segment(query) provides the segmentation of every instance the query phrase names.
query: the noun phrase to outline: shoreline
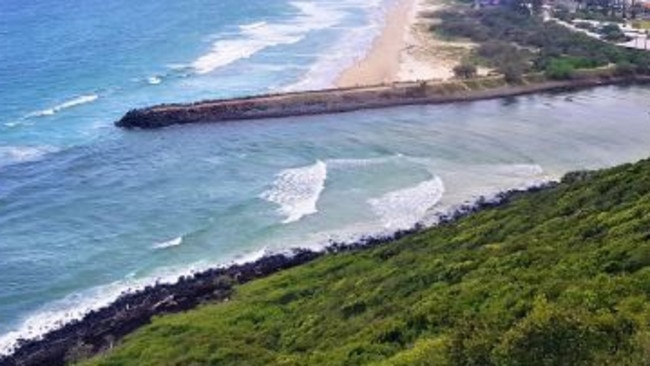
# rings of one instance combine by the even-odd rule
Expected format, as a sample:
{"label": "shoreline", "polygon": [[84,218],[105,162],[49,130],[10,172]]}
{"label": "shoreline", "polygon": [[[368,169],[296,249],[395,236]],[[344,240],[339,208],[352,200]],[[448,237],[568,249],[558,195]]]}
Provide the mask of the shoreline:
{"label": "shoreline", "polygon": [[386,11],[382,28],[379,35],[373,41],[370,48],[362,58],[354,60],[354,64],[342,71],[338,76],[334,84],[338,88],[356,87],[366,85],[389,84],[398,81],[398,76],[402,65],[401,54],[407,46],[406,38],[414,21],[412,14],[417,2],[423,0],[396,0]]}
{"label": "shoreline", "polygon": [[[353,64],[340,72],[334,82],[336,88],[358,87],[372,85],[386,85],[394,83],[427,80],[445,81],[455,78],[453,67],[460,63],[462,59],[475,45],[471,43],[440,39],[429,28],[440,20],[431,15],[448,7],[442,0],[396,0],[386,11],[382,28],[364,55],[355,59]],[[486,75],[489,70],[481,67],[478,74]]]}
{"label": "shoreline", "polygon": [[69,355],[82,351],[94,355],[111,349],[117,341],[150,322],[154,316],[177,313],[191,310],[203,304],[227,301],[236,290],[235,286],[266,277],[287,269],[308,263],[326,255],[335,255],[339,253],[367,250],[382,245],[388,245],[404,237],[449,224],[479,211],[500,206],[509,202],[519,195],[552,188],[558,185],[557,181],[550,180],[520,189],[512,189],[498,192],[490,196],[480,196],[474,203],[457,205],[444,213],[436,214],[437,222],[429,227],[419,224],[408,230],[401,230],[381,236],[365,236],[357,241],[348,243],[332,242],[321,250],[315,250],[303,248],[292,248],[280,253],[270,253],[252,262],[208,269],[194,274],[180,277],[173,283],[158,283],[148,286],[141,290],[125,293],[108,305],[90,312],[80,319],[74,320],[35,339],[19,339],[12,353],[0,356],[0,364],[10,366],[24,366],[35,365],[64,366]]}

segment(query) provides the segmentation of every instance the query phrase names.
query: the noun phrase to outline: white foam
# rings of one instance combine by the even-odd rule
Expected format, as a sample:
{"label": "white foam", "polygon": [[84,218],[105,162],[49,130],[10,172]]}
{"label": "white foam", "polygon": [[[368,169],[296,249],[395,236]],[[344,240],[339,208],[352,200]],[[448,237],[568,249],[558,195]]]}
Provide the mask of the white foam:
{"label": "white foam", "polygon": [[385,228],[393,230],[410,229],[422,219],[424,218],[428,210],[437,204],[442,199],[444,192],[444,185],[442,181],[438,176],[432,179],[421,183],[415,186],[387,193],[381,197],[368,200],[374,211],[380,218]]}
{"label": "white foam", "polygon": [[15,349],[19,339],[39,339],[44,335],[52,331],[56,330],[73,321],[81,319],[90,312],[108,306],[123,294],[136,292],[142,290],[147,286],[168,283],[176,283],[181,276],[187,276],[213,268],[221,268],[236,264],[250,263],[272,253],[265,247],[243,255],[235,256],[232,260],[218,263],[203,262],[184,267],[174,268],[169,267],[160,269],[150,276],[142,278],[135,278],[135,273],[129,273],[123,280],[100,286],[69,295],[62,299],[47,304],[38,310],[29,314],[20,321],[20,325],[10,332],[0,335],[0,356],[11,354]]}
{"label": "white foam", "polygon": [[151,85],[157,85],[162,83],[162,78],[158,76],[152,76],[148,78],[147,79],[147,83]]}
{"label": "white foam", "polygon": [[358,168],[362,168],[372,166],[380,165],[388,163],[399,156],[389,156],[387,157],[374,158],[360,159],[351,158],[337,159],[333,159],[326,161],[329,168],[335,169]]}
{"label": "white foam", "polygon": [[510,165],[497,165],[492,168],[494,173],[503,175],[511,177],[523,177],[540,176],[544,174],[544,169],[540,165],[534,164],[514,164]]}
{"label": "white foam", "polygon": [[92,310],[100,308],[108,305],[118,297],[127,287],[122,283],[116,283],[92,289],[65,297],[65,298],[47,305],[23,319],[19,327],[14,330],[0,336],[0,355],[6,355],[12,353],[19,339],[38,339],[47,333],[60,328],[70,322],[81,318]]}
{"label": "white foam", "polygon": [[311,31],[332,27],[340,22],[344,14],[335,10],[324,7],[320,7],[316,4],[304,2],[295,2],[291,3],[299,12],[297,16],[287,22],[277,23],[257,22],[252,24],[240,26],[240,33],[233,37],[219,40],[213,43],[211,51],[193,62],[192,66],[196,73],[205,74],[238,61],[247,59],[261,51],[270,47],[294,44],[302,40]]}
{"label": "white foam", "polygon": [[241,25],[240,28],[240,29],[244,31],[251,30],[265,26],[268,24],[266,21],[260,21],[262,22],[257,22],[245,25]]}
{"label": "white foam", "polygon": [[96,287],[69,295],[59,300],[51,302],[34,312],[29,314],[21,320],[20,325],[8,333],[0,335],[0,355],[12,354],[19,339],[38,339],[50,332],[56,330],[73,321],[81,319],[90,312],[108,306],[123,294],[139,291],[150,285],[158,283],[176,283],[180,276],[187,275],[213,267],[213,265],[207,264],[188,268],[162,268],[150,277],[135,279],[133,273],[128,274],[123,280]]}
{"label": "white foam", "polygon": [[241,255],[236,256],[230,264],[234,264],[241,265],[248,263],[252,263],[262,258],[267,255],[271,254],[267,247],[262,247],[261,249],[254,251]]}
{"label": "white foam", "polygon": [[167,241],[156,243],[152,246],[155,249],[162,249],[179,246],[183,243],[183,238],[184,237],[180,236],[173,239]]}
{"label": "white foam", "polygon": [[317,212],[317,203],[321,194],[324,189],[327,176],[327,165],[321,161],[317,161],[314,165],[285,170],[278,174],[271,189],[263,193],[260,197],[279,206],[278,212],[287,218],[282,223],[290,223],[298,221],[305,216],[313,214]]}
{"label": "white foam", "polygon": [[38,160],[48,153],[52,153],[58,151],[57,148],[50,146],[0,146],[0,165],[5,165],[9,163],[18,163]]}
{"label": "white foam", "polygon": [[19,121],[12,121],[8,122],[5,122],[4,124],[6,127],[13,128],[18,126],[22,123]]}
{"label": "white foam", "polygon": [[93,102],[97,100],[99,96],[95,94],[91,94],[87,95],[83,95],[70,100],[64,102],[51,108],[31,113],[26,116],[29,117],[39,117],[50,116],[55,114],[63,110],[71,108],[77,106]]}
{"label": "white foam", "polygon": [[302,76],[299,80],[284,87],[280,90],[287,92],[315,90],[326,88],[334,87],[336,80],[342,72],[364,58],[371,46],[373,40],[380,32],[381,26],[377,24],[372,24],[364,27],[354,28],[350,28],[346,34],[337,42],[325,52],[321,53],[316,60]]}
{"label": "white foam", "polygon": [[283,87],[281,90],[286,92],[312,90],[333,87],[338,76],[345,70],[364,58],[371,48],[373,42],[380,34],[385,20],[386,2],[378,0],[370,1],[363,1],[349,0],[340,2],[336,10],[356,15],[361,11],[369,13],[367,22],[358,26],[351,26],[343,29],[339,38],[328,49],[320,50],[316,60],[302,76],[299,80]]}

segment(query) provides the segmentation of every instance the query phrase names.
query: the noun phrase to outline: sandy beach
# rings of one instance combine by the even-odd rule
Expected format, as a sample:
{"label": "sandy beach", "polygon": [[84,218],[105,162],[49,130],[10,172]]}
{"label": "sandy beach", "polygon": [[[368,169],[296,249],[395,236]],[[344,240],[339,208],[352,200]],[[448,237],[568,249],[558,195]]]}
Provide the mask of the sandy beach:
{"label": "sandy beach", "polygon": [[[445,8],[441,0],[397,0],[395,4],[387,10],[383,29],[364,58],[356,61],[354,65],[343,71],[336,82],[336,87],[347,87],[369,85],[386,84],[396,82],[426,80],[447,80],[453,78],[453,69],[472,49],[475,45],[471,43],[446,40],[436,36],[429,28],[439,20],[429,15]],[[489,70],[478,70],[483,74]],[[425,12],[429,17],[422,17]]]}
{"label": "sandy beach", "polygon": [[343,72],[335,83],[339,87],[347,87],[365,85],[374,85],[394,82],[400,70],[400,54],[406,47],[406,35],[409,31],[413,19],[412,14],[417,0],[398,0],[387,10],[384,27],[379,36],[375,39],[371,48],[364,58],[356,61],[354,65]]}

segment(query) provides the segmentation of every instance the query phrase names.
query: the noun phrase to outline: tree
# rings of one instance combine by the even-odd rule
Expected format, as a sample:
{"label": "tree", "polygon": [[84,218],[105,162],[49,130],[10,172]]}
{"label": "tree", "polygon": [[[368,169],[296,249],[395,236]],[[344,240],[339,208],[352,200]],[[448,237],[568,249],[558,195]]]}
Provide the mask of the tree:
{"label": "tree", "polygon": [[621,29],[617,24],[609,23],[602,27],[600,33],[602,33],[605,40],[615,42],[621,42],[627,40],[627,37]]}
{"label": "tree", "polygon": [[474,64],[467,62],[462,62],[462,63],[454,67],[453,70],[454,73],[457,78],[468,79],[476,76],[477,74],[477,68]]}
{"label": "tree", "polygon": [[521,84],[523,81],[524,67],[519,63],[514,62],[510,62],[503,65],[498,68],[498,71],[503,74],[506,82],[513,84]]}

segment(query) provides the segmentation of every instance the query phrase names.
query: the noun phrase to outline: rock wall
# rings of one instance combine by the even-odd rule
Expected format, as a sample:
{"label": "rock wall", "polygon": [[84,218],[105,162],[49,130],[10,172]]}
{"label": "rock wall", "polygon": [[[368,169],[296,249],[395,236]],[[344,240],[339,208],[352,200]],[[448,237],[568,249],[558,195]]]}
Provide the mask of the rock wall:
{"label": "rock wall", "polygon": [[496,87],[468,87],[469,82],[436,82],[400,83],[387,86],[382,86],[327,90],[310,92],[281,94],[225,100],[217,100],[186,104],[163,105],[129,111],[123,118],[116,122],[117,127],[152,129],[178,124],[213,122],[298,116],[345,112],[366,109],[419,104],[434,104],[469,101],[507,97],[543,92],[561,91],[605,85],[650,82],[650,76],[615,77],[608,74],[602,74],[573,80],[536,82],[523,85],[505,85],[500,78],[473,80],[472,85],[480,85],[481,81],[491,82]]}

